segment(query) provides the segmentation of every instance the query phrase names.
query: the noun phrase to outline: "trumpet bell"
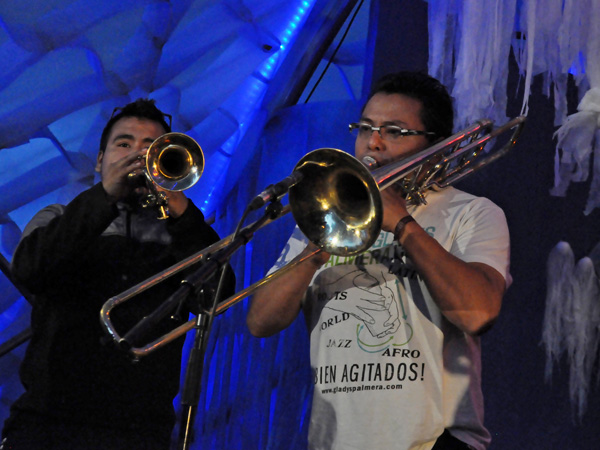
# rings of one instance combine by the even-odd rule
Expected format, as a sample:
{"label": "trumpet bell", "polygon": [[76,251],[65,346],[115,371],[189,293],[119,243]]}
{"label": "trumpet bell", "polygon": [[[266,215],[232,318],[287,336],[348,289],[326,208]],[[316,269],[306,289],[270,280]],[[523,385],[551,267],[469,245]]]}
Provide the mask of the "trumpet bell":
{"label": "trumpet bell", "polygon": [[184,134],[172,132],[164,134],[155,140],[149,148],[146,157],[146,166],[148,174],[154,183],[163,189],[171,191],[180,191],[188,189],[200,179],[204,168],[204,156],[201,148],[194,139]]}
{"label": "trumpet bell", "polygon": [[341,256],[351,256],[365,251],[375,242],[381,229],[383,210],[379,188],[367,168],[354,157],[340,150],[331,148],[321,148],[308,153],[299,161],[294,170],[303,173],[302,181],[289,189],[289,201],[294,218],[299,228],[310,241],[327,252]]}

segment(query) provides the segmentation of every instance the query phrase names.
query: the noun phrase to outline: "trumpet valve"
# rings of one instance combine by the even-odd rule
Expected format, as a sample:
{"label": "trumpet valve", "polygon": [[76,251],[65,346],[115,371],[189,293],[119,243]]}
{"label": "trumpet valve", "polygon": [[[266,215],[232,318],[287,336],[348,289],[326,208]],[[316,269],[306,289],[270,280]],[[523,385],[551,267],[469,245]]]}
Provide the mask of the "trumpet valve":
{"label": "trumpet valve", "polygon": [[150,207],[156,205],[157,205],[157,197],[154,193],[149,193],[143,197],[140,201],[141,204],[143,208]]}

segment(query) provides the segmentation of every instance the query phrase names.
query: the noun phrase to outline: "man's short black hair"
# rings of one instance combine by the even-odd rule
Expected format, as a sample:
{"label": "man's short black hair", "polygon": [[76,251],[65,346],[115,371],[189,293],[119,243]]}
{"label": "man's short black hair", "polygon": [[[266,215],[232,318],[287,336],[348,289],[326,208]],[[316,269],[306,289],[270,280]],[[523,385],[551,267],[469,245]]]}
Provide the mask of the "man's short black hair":
{"label": "man's short black hair", "polygon": [[100,152],[104,152],[108,143],[108,139],[113,126],[118,121],[123,118],[129,117],[133,117],[150,120],[158,123],[164,128],[166,133],[172,132],[170,125],[165,119],[165,117],[169,117],[161,111],[155,106],[155,100],[140,98],[132,102],[121,108],[116,108],[112,116],[106,125],[101,135],[100,148]]}
{"label": "man's short black hair", "polygon": [[454,116],[452,100],[446,88],[436,79],[427,74],[420,72],[403,71],[385,75],[374,84],[368,99],[377,93],[400,94],[419,100],[423,104],[421,119],[425,127],[425,131],[432,132],[436,135],[426,137],[431,141],[437,141],[452,135],[454,123]]}

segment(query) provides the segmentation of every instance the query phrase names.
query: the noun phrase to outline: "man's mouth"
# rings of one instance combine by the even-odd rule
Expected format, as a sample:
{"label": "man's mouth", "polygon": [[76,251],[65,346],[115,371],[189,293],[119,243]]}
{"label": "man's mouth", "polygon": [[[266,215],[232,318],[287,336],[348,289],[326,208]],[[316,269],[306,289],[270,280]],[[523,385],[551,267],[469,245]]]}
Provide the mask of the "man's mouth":
{"label": "man's mouth", "polygon": [[364,156],[361,161],[362,164],[366,166],[369,170],[372,170],[380,166],[380,163],[374,158],[370,156]]}

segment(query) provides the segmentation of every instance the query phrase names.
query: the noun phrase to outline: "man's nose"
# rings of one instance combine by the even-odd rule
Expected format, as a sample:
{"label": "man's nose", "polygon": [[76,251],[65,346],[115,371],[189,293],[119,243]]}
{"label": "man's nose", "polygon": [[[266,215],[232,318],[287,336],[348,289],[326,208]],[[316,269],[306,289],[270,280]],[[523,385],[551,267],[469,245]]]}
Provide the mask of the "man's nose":
{"label": "man's nose", "polygon": [[371,130],[371,132],[368,141],[368,145],[371,150],[383,150],[385,149],[385,145],[379,130]]}
{"label": "man's nose", "polygon": [[141,142],[136,145],[136,151],[141,152],[143,152],[144,156],[146,154],[151,144],[145,141],[146,142]]}

